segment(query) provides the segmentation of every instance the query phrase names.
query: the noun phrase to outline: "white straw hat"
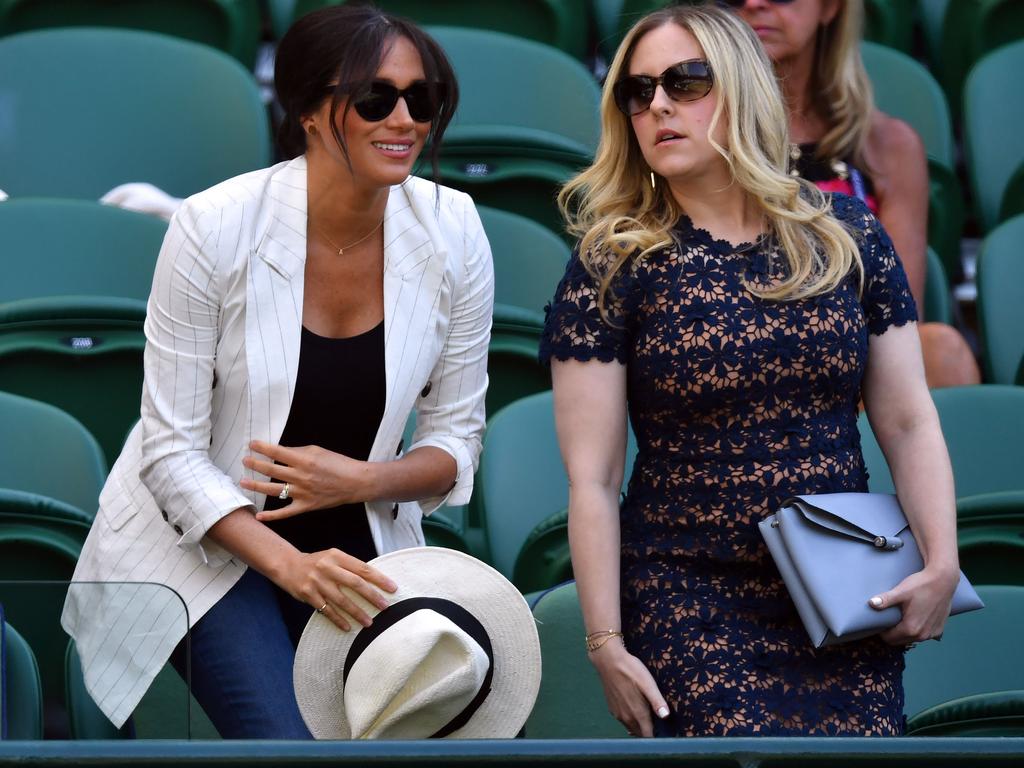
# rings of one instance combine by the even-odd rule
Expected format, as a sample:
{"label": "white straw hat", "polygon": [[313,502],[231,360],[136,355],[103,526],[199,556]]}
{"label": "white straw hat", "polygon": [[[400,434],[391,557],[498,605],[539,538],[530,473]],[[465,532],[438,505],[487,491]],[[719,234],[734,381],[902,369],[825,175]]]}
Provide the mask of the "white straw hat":
{"label": "white straw hat", "polygon": [[529,606],[514,585],[494,569],[464,553],[435,546],[399,550],[376,558],[370,564],[396,582],[399,591],[387,596],[390,606],[382,612],[353,592],[343,590],[374,619],[370,627],[343,632],[321,614],[314,613],[304,631],[296,652],[293,679],[300,712],[313,737],[320,739],[512,738],[519,732],[531,711],[541,682],[540,642]]}

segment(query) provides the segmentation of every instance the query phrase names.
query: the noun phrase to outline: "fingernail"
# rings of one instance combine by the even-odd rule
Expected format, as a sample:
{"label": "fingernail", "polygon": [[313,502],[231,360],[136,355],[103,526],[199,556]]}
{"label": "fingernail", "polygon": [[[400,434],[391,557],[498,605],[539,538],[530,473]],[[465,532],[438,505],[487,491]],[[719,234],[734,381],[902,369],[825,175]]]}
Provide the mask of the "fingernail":
{"label": "fingernail", "polygon": [[393,592],[397,591],[398,587],[393,581],[388,581],[387,583],[387,587],[386,587],[388,591]]}
{"label": "fingernail", "polygon": [[658,717],[663,719],[668,716],[669,712],[668,708],[663,706],[657,710]]}
{"label": "fingernail", "polygon": [[869,602],[872,607],[878,608],[882,606],[883,600],[881,596],[875,596],[870,598]]}

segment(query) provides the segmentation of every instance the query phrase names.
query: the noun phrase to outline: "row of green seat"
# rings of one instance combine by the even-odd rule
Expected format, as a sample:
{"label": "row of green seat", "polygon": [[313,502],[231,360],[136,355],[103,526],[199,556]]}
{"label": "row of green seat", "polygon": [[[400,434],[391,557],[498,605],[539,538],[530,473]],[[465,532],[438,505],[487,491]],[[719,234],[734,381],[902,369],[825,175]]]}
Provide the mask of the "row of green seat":
{"label": "row of green seat", "polygon": [[[949,619],[942,641],[923,643],[907,653],[904,681],[908,736],[1024,736],[1024,668],[1019,662],[1017,640],[1024,603],[1024,586],[979,585],[978,591],[985,604],[984,610]],[[67,720],[65,738],[80,739],[217,738],[215,731],[190,698],[184,683],[168,666],[134,713],[131,724],[119,731],[106,720],[85,691],[75,647],[55,625],[49,628],[61,652],[58,659],[37,663],[34,644],[16,627],[41,623],[34,611],[16,605],[7,625],[7,702],[8,738],[34,741],[44,737],[43,703],[65,709]],[[537,595],[532,606],[540,636],[543,672],[539,695],[523,732],[526,739],[603,739],[626,738],[624,727],[609,715],[598,677],[581,642],[585,630],[575,583],[570,582]],[[83,589],[91,585],[25,584],[22,592],[57,604],[67,589]],[[58,678],[61,684],[58,700],[46,697],[45,677]],[[10,597],[19,585],[0,582],[0,597]]]}

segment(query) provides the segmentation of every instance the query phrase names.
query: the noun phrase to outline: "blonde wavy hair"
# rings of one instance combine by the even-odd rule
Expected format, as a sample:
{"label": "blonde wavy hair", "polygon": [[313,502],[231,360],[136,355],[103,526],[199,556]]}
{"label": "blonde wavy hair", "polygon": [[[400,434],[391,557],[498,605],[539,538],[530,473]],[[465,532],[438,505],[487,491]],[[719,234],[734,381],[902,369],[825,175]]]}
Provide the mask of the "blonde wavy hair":
{"label": "blonde wavy hair", "polygon": [[787,278],[768,285],[749,285],[747,289],[764,298],[784,301],[803,298],[831,291],[854,269],[863,280],[863,270],[856,242],[846,228],[832,216],[830,203],[813,185],[787,174],[788,150],[787,120],[781,94],[771,66],[754,32],[732,13],[713,6],[674,6],[647,15],[628,31],[611,64],[601,97],[601,136],[593,164],[568,182],[559,193],[559,202],[569,232],[580,239],[579,253],[585,267],[600,283],[598,303],[607,321],[605,298],[613,278],[627,261],[643,259],[648,253],[674,244],[670,231],[684,212],[662,179],[652,188],[648,181],[649,170],[628,118],[617,109],[612,94],[613,83],[628,73],[629,62],[639,40],[651,30],[672,23],[689,31],[700,45],[711,68],[718,100],[708,130],[710,139],[721,119],[726,121],[727,148],[710,141],[729,165],[733,181],[745,190],[762,211],[772,243],[789,263]]}
{"label": "blonde wavy hair", "polygon": [[819,28],[815,45],[815,62],[809,88],[815,99],[814,107],[828,120],[829,128],[818,144],[817,156],[827,159],[852,159],[856,166],[868,169],[864,152],[875,106],[872,86],[863,63],[860,50],[865,15],[864,0],[837,0],[840,7],[830,23]]}

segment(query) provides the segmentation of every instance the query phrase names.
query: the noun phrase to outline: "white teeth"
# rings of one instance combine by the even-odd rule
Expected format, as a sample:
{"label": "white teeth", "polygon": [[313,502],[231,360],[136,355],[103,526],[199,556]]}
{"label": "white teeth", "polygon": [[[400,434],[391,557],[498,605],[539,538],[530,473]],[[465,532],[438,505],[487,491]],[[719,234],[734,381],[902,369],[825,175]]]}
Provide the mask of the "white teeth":
{"label": "white teeth", "polygon": [[410,145],[408,144],[394,144],[379,142],[373,142],[373,145],[384,150],[395,151],[404,151],[409,149]]}

